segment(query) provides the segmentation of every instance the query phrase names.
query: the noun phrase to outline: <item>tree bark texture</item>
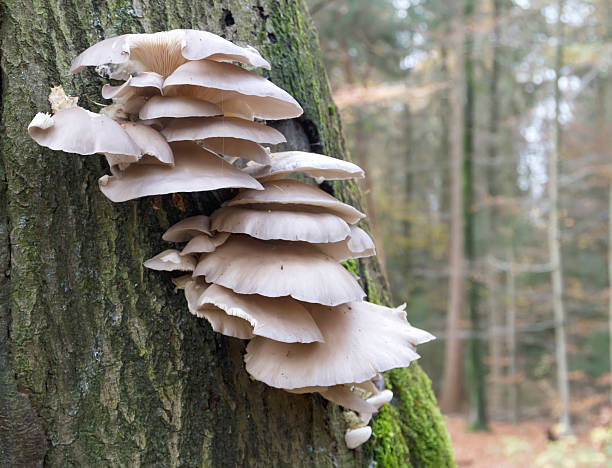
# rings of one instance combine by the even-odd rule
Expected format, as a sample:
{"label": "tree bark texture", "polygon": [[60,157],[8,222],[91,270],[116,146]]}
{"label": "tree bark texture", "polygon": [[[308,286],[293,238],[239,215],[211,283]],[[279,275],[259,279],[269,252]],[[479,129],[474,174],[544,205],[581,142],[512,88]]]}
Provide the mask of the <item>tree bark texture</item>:
{"label": "tree bark texture", "polygon": [[[317,397],[292,395],[250,380],[242,361],[245,342],[213,333],[207,323],[190,315],[181,294],[175,294],[168,274],[144,270],[142,261],[165,248],[160,238],[164,230],[181,218],[198,213],[210,214],[232,191],[153,197],[120,204],[110,203],[97,189],[97,178],[107,172],[102,156],[79,157],[41,148],[27,137],[26,126],[37,111],[49,110],[46,100],[50,86],[62,84],[68,93],[81,96],[80,105],[97,112],[102,80],[91,69],[73,77],[69,72],[70,60],[90,45],[110,35],[191,27],[208,30],[241,44],[254,44],[274,66],[268,77],[295,96],[306,111],[302,118],[276,124],[287,136],[292,147],[347,158],[338,116],[331,99],[315,33],[301,2],[289,0],[94,0],[0,0],[2,79],[0,149],[0,466],[152,466],[259,467],[366,466],[374,460],[381,466],[453,466],[447,435],[427,378],[417,366],[389,373],[388,380],[396,395],[394,405],[384,409],[374,422],[374,435],[368,445],[356,451],[347,451],[343,439],[345,427],[340,408]],[[359,275],[371,301],[385,302],[388,295],[376,260],[351,262],[349,267]],[[345,201],[360,205],[361,195],[354,183],[331,183],[327,188]]]}

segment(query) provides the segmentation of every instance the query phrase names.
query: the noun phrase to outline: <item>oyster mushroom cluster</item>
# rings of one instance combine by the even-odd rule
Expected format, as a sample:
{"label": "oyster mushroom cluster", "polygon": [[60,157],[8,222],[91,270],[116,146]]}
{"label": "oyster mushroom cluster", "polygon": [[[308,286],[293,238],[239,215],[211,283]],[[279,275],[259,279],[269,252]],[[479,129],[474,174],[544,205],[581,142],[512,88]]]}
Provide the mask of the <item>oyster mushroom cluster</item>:
{"label": "oyster mushroom cluster", "polygon": [[[418,357],[416,346],[434,338],[428,333],[409,324],[403,307],[391,308],[367,302],[357,279],[341,262],[375,254],[374,244],[366,232],[355,225],[366,215],[328,194],[313,182],[365,177],[363,171],[355,164],[322,155],[295,151],[272,153],[261,145],[286,142],[282,134],[262,121],[294,118],[303,113],[300,105],[287,93],[264,78],[232,62],[269,69],[269,65],[255,49],[234,44],[206,31],[175,30],[151,34],[130,34],[107,39],[87,49],[75,59],[70,70],[75,73],[87,66],[96,66],[99,73],[124,82],[117,86],[104,85],[101,95],[112,102],[96,114],[78,106],[76,97],[67,96],[59,86],[49,96],[53,114],[38,113],[27,128],[31,137],[45,147],[83,155],[104,154],[111,173],[98,179],[101,191],[114,203],[159,194],[239,188],[238,194],[210,215],[185,218],[165,232],[162,239],[182,246],[163,251],[143,264],[154,270],[189,272],[172,280],[184,293],[190,313],[207,320],[215,331],[236,338],[249,340],[244,358],[247,372],[256,380],[293,393],[315,392],[347,409],[346,446],[356,448],[371,436],[370,417],[394,395],[385,389],[380,372],[407,365]],[[242,170],[231,164],[238,157],[249,161]],[[301,180],[286,178],[294,173],[302,173]]]}

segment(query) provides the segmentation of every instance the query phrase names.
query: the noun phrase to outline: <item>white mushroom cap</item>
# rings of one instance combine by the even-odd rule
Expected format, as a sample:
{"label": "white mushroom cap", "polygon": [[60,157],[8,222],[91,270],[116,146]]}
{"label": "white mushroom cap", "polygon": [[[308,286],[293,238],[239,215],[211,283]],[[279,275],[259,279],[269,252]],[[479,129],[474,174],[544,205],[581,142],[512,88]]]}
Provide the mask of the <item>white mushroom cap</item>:
{"label": "white mushroom cap", "polygon": [[383,405],[390,402],[393,398],[393,391],[386,389],[367,399],[367,402],[376,408],[376,410],[380,409]]}
{"label": "white mushroom cap", "polygon": [[352,391],[344,385],[336,385],[328,388],[327,390],[318,392],[326,399],[346,408],[357,412],[368,413],[372,413],[376,412],[376,408],[371,404],[362,398],[356,393]]}
{"label": "white mushroom cap", "polygon": [[59,109],[55,115],[37,114],[28,127],[28,133],[38,144],[52,149],[84,155],[99,153],[106,153],[131,156],[136,160],[140,157],[141,152],[138,146],[118,123],[103,115],[94,113],[80,107]]}
{"label": "white mushroom cap", "polygon": [[271,153],[271,162],[266,166],[260,166],[253,164],[248,164],[244,171],[256,178],[262,180],[271,180],[276,179],[294,172],[301,172],[318,180],[340,180],[352,178],[363,178],[365,175],[363,170],[358,166],[350,162],[320,154],[297,151],[289,151],[285,152]]}
{"label": "white mushroom cap", "polygon": [[380,372],[394,368],[407,366],[414,360],[420,358],[413,348],[418,341],[420,330],[414,328],[407,323],[404,310],[390,308],[366,302],[352,302],[334,308],[313,304],[304,304],[313,317],[324,337],[326,343],[296,344],[288,344],[257,337],[249,343],[245,357],[246,369],[254,378],[274,387],[287,389],[311,386],[328,386],[368,380]]}
{"label": "white mushroom cap", "polygon": [[[308,343],[324,340],[316,324],[306,309],[298,302],[289,298],[272,298],[256,295],[241,295],[216,284],[212,284],[199,295],[192,307],[198,310],[206,319],[210,310],[221,310],[226,317],[237,318],[246,321],[252,335],[261,336],[277,341],[293,343]],[[215,322],[224,318],[221,316],[215,315]]]}
{"label": "white mushroom cap", "polygon": [[209,32],[193,30],[174,30],[149,34],[128,34],[110,38],[97,43],[87,49],[73,60],[70,71],[76,74],[87,66],[111,65],[109,75],[113,78],[126,78],[129,74],[140,71],[152,71],[166,76],[188,60],[199,60],[204,59],[226,61],[236,61],[257,67],[270,68],[269,63],[263,59],[257,50],[251,47],[243,48]]}
{"label": "white mushroom cap", "polygon": [[333,214],[292,211],[290,207],[276,210],[257,209],[254,204],[252,207],[230,206],[220,208],[211,215],[211,224],[214,230],[236,233],[242,233],[263,240],[277,239],[291,241],[302,241],[313,243],[337,242],[346,239],[351,232],[348,224],[341,218]]}
{"label": "white mushroom cap", "polygon": [[198,302],[209,286],[202,278],[198,278],[188,283],[185,288],[185,296],[187,300],[189,311],[194,315],[201,318],[205,318],[211,325],[214,331],[229,336],[241,339],[248,339],[253,338],[252,327],[247,321],[242,318],[228,315],[220,309],[214,306],[198,306]]}
{"label": "white mushroom cap", "polygon": [[[204,275],[208,282],[219,284],[242,294],[258,294],[269,297],[290,296],[301,301],[332,305],[340,304],[355,300],[361,300],[365,295],[358,283],[350,273],[334,260],[321,253],[314,247],[305,243],[289,243],[282,241],[263,241],[244,236],[233,235],[221,246],[211,253],[203,255],[194,272],[194,276]],[[306,384],[294,386],[311,386]],[[287,386],[281,388],[294,388]]]}
{"label": "white mushroom cap", "polygon": [[[240,191],[237,196],[222,205],[223,206],[256,205],[262,204],[273,205],[300,205],[306,207],[318,207],[317,212],[326,211],[337,215],[348,223],[353,224],[366,216],[353,207],[343,203],[317,187],[295,180],[276,180],[263,183],[264,191],[246,190]],[[288,210],[294,207],[287,207]]]}
{"label": "white mushroom cap", "polygon": [[214,251],[218,246],[223,244],[229,238],[229,233],[218,233],[211,237],[203,234],[193,237],[181,251],[181,255],[197,253],[206,253]]}
{"label": "white mushroom cap", "polygon": [[269,120],[287,119],[300,116],[303,112],[302,108],[291,95],[268,80],[233,64],[215,62],[207,60],[201,60],[186,63],[177,68],[164,82],[163,94],[169,96],[180,95],[193,97],[218,104],[227,101],[239,98],[251,109],[254,117]]}
{"label": "white mushroom cap", "polygon": [[350,226],[350,236],[345,240],[333,243],[329,243],[317,244],[317,246],[322,252],[340,262],[353,258],[359,258],[372,256],[376,254],[374,242],[365,231],[355,226]]}
{"label": "white mushroom cap", "polygon": [[162,271],[193,271],[196,264],[196,260],[194,256],[188,255],[182,255],[178,250],[170,249],[162,252],[144,262],[144,266],[150,269]]}
{"label": "white mushroom cap", "polygon": [[101,94],[104,99],[116,99],[129,97],[137,95],[142,96],[152,96],[160,94],[164,80],[162,76],[157,73],[149,72],[142,72],[130,77],[122,84],[118,86],[112,86],[106,83],[102,88]]}
{"label": "white mushroom cap", "polygon": [[[151,127],[140,123],[130,122],[122,122],[121,126],[139,148],[142,156],[138,160],[140,164],[163,164],[174,165],[174,157],[171,149],[164,137],[157,131]],[[124,170],[130,164],[135,162],[132,156],[105,154],[110,167],[118,166],[120,170]],[[145,154],[151,156],[151,158],[144,158]]]}
{"label": "white mushroom cap", "polygon": [[117,202],[125,201],[146,196],[180,192],[207,191],[230,187],[246,187],[257,189],[261,187],[257,181],[229,164],[219,157],[211,153],[192,142],[178,142],[171,145],[174,155],[175,166],[171,167],[159,165],[143,165],[133,164],[126,168],[120,175],[112,176],[103,176],[99,181],[100,190],[112,201]]}
{"label": "white mushroom cap", "polygon": [[162,96],[152,96],[140,110],[139,117],[142,120],[162,118],[210,117],[224,114],[220,107],[213,103],[181,96],[172,97]]}
{"label": "white mushroom cap", "polygon": [[345,443],[349,449],[354,449],[358,447],[367,441],[371,437],[372,431],[371,427],[367,426],[347,430],[345,434]]}
{"label": "white mushroom cap", "polygon": [[203,140],[221,137],[242,139],[260,143],[265,143],[276,144],[286,142],[286,139],[282,133],[275,129],[264,124],[233,117],[190,117],[192,118],[173,119],[161,132],[169,142],[177,141],[196,140]]}
{"label": "white mushroom cap", "polygon": [[202,215],[198,215],[183,219],[169,228],[162,236],[162,240],[169,242],[186,242],[201,234],[205,234],[212,237],[210,230],[210,221],[208,216]]}

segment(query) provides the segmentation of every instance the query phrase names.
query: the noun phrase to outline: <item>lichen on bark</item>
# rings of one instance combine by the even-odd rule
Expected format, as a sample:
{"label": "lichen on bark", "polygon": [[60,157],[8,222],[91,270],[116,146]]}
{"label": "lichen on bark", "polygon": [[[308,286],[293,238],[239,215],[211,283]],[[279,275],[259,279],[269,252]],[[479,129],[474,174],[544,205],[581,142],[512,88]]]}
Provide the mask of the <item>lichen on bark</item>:
{"label": "lichen on bark", "polygon": [[[70,60],[92,43],[116,34],[188,27],[210,30],[238,43],[256,45],[274,66],[267,76],[293,94],[306,110],[302,118],[280,124],[294,147],[346,158],[339,119],[332,102],[313,29],[302,2],[265,0],[101,0],[94,2],[43,0],[0,0],[2,83],[0,129],[0,465],[99,466],[284,466],[289,467],[368,466],[374,458],[378,466],[393,466],[394,453],[398,466],[452,466],[448,441],[428,383],[417,368],[390,376],[400,404],[383,412],[374,423],[375,437],[366,449],[347,451],[343,441],[344,425],[340,409],[317,396],[292,395],[250,380],[243,367],[244,342],[214,334],[207,324],[188,314],[181,296],[174,294],[169,275],[143,270],[142,261],[162,249],[161,233],[183,216],[211,212],[232,191],[151,198],[113,205],[97,190],[97,178],[107,170],[98,156],[78,157],[40,148],[26,136],[27,123],[36,112],[47,110],[48,87],[61,83],[68,92],[81,96],[80,105],[97,111],[102,80],[91,69],[73,77],[69,72]],[[387,299],[385,280],[375,259],[354,264],[371,298],[383,302]],[[355,184],[343,183],[327,186],[346,201],[359,205],[362,197]],[[399,386],[410,383],[404,394]]]}

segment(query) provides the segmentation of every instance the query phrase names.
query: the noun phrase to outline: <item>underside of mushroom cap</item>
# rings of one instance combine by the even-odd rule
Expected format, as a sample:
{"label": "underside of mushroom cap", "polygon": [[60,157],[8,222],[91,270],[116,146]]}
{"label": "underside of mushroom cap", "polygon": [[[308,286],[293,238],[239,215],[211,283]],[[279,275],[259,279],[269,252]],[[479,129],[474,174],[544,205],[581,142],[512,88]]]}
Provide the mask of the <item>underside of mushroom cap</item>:
{"label": "underside of mushroom cap", "polygon": [[242,233],[263,240],[270,240],[303,241],[311,243],[339,242],[346,239],[351,232],[349,226],[342,218],[330,213],[315,213],[294,211],[289,207],[277,210],[257,209],[257,204],[250,207],[233,206],[222,207],[211,214],[211,224],[213,229],[238,234]]}
{"label": "underside of mushroom cap", "polygon": [[245,236],[233,235],[212,253],[202,255],[193,276],[204,275],[208,282],[219,284],[241,294],[257,294],[269,297],[290,296],[301,301],[332,305],[336,305],[356,300],[361,300],[365,294],[353,276],[337,262],[318,251],[315,247],[305,243],[290,243],[282,241],[263,241]]}
{"label": "underside of mushroom cap", "polygon": [[100,190],[112,201],[120,202],[147,196],[181,192],[207,191],[233,187],[238,188],[246,187],[256,189],[261,189],[260,184],[254,179],[227,163],[223,159],[192,142],[178,142],[171,145],[174,156],[175,167],[156,165],[143,165],[133,164],[126,168],[120,175],[110,176],[103,176],[99,181]]}
{"label": "underside of mushroom cap", "polygon": [[139,119],[144,120],[162,118],[210,117],[224,114],[220,107],[213,103],[181,96],[170,97],[164,96],[153,96],[144,104],[139,113]]}
{"label": "underside of mushroom cap", "polygon": [[244,170],[250,175],[260,180],[274,180],[288,174],[295,172],[300,172],[305,174],[318,180],[341,180],[353,178],[363,178],[365,175],[363,170],[358,166],[350,162],[320,154],[297,151],[271,153],[271,162],[266,166],[259,166],[255,164],[248,164]]}
{"label": "underside of mushroom cap", "polygon": [[144,266],[150,269],[162,271],[193,271],[196,264],[196,260],[194,256],[190,255],[182,255],[178,250],[170,249],[162,252],[144,262]]}
{"label": "underside of mushroom cap", "polygon": [[196,215],[183,219],[169,228],[162,236],[162,240],[169,242],[186,242],[199,235],[204,234],[208,236],[212,236],[210,229],[210,220],[208,216],[202,215]]}
{"label": "underside of mushroom cap", "polygon": [[325,399],[351,410],[364,413],[377,413],[377,408],[363,399],[356,393],[352,391],[345,385],[336,385],[327,388],[329,389],[319,392]]}
{"label": "underside of mushroom cap", "polygon": [[309,343],[323,340],[321,333],[308,311],[297,301],[287,298],[271,298],[255,295],[241,295],[216,284],[212,284],[200,294],[196,301],[192,306],[202,311],[204,317],[209,309],[219,309],[230,318],[240,318],[249,324],[253,335],[261,336],[278,341],[292,343]]}
{"label": "underside of mushroom cap", "polygon": [[29,125],[28,130],[29,135],[40,145],[56,150],[83,155],[88,155],[98,153],[105,153],[132,156],[138,159],[141,154],[140,149],[119,124],[113,120],[103,115],[94,113],[80,107],[74,107],[58,110],[54,115],[42,120],[38,114]]}
{"label": "underside of mushroom cap", "polygon": [[200,99],[218,104],[228,100],[239,99],[248,105],[255,117],[268,120],[273,120],[293,118],[300,116],[303,112],[302,108],[292,96],[268,80],[233,64],[215,62],[208,60],[199,60],[185,63],[176,69],[164,82],[163,94],[169,96],[182,95]]}
{"label": "underside of mushroom cap", "polygon": [[217,35],[205,31],[191,30],[173,30],[148,34],[128,34],[110,38],[97,43],[85,50],[73,61],[70,69],[71,73],[77,73],[87,66],[108,66],[108,74],[111,78],[124,79],[134,72],[151,71],[167,76],[180,66],[189,60],[197,60],[206,59],[218,61],[236,61],[257,67],[270,68],[269,63],[263,59],[257,50],[249,46],[244,48],[226,40]]}
{"label": "underside of mushroom cap", "polygon": [[327,307],[314,304],[303,304],[311,313],[323,335],[326,343],[296,344],[281,343],[259,337],[255,338],[249,343],[245,357],[247,371],[256,379],[276,388],[292,388],[312,386],[329,386],[371,379],[379,372],[394,368],[407,366],[420,356],[414,351],[415,338],[420,332],[409,325],[402,310],[385,307],[366,302],[352,302],[336,307]]}
{"label": "underside of mushroom cap", "polygon": [[178,141],[184,141],[203,140],[222,137],[227,138],[236,138],[261,143],[277,144],[286,142],[284,135],[277,130],[264,124],[234,117],[192,117],[172,120],[161,132],[169,142]]}
{"label": "underside of mushroom cap", "polygon": [[[259,192],[254,190],[241,190],[236,197],[224,203],[222,206],[231,206],[265,204],[277,205],[292,205],[313,206],[338,215],[348,223],[353,224],[366,216],[353,207],[343,203],[319,188],[296,180],[275,180],[262,183],[264,190]],[[286,208],[291,210],[291,206]]]}

